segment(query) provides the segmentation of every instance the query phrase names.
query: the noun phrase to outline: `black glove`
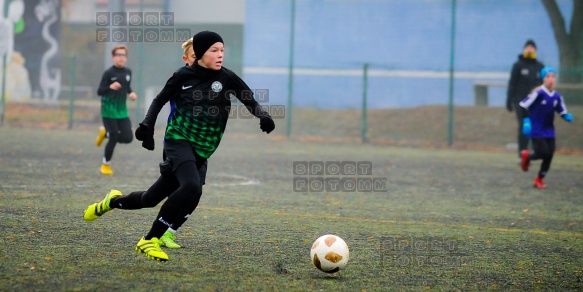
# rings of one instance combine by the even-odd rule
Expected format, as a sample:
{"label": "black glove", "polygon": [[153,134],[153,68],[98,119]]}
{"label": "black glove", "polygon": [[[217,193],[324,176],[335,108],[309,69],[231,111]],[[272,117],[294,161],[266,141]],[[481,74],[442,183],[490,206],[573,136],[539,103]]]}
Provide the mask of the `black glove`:
{"label": "black glove", "polygon": [[274,130],[275,128],[275,124],[272,118],[268,116],[264,116],[260,118],[260,127],[262,131],[267,133],[268,134]]}
{"label": "black glove", "polygon": [[138,128],[137,128],[135,132],[135,136],[137,140],[142,141],[142,147],[151,151],[155,150],[154,131],[151,127],[146,124],[142,123],[140,123]]}

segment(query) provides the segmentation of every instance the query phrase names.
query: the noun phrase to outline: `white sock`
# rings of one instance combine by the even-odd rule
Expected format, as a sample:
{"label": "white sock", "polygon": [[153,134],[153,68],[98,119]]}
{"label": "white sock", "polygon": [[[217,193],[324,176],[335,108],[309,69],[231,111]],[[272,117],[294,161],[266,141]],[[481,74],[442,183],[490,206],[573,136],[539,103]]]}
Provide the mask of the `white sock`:
{"label": "white sock", "polygon": [[105,156],[103,159],[103,164],[108,165],[110,164],[110,161],[106,161]]}
{"label": "white sock", "polygon": [[172,229],[173,228],[168,228],[168,232],[169,231],[174,234],[175,232],[176,234],[176,230]]}

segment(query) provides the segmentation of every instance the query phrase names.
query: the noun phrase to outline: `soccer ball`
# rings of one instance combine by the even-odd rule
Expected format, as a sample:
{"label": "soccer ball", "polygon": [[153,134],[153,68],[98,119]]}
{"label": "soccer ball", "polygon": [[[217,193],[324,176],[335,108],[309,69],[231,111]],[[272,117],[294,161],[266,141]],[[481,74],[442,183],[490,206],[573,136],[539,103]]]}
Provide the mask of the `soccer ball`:
{"label": "soccer ball", "polygon": [[310,257],[314,265],[320,270],[327,273],[334,273],[345,267],[349,259],[349,248],[343,239],[335,235],[328,234],[320,237],[314,241],[311,248]]}

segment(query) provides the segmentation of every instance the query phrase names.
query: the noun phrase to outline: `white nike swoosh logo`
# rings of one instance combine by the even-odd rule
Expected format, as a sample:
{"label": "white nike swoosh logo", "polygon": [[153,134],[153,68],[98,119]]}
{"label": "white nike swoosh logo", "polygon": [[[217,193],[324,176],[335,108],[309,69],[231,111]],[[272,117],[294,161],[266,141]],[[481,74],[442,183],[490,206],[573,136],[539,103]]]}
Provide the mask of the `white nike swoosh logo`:
{"label": "white nike swoosh logo", "polygon": [[183,91],[184,90],[192,87],[193,86],[186,86],[188,87],[182,86]]}

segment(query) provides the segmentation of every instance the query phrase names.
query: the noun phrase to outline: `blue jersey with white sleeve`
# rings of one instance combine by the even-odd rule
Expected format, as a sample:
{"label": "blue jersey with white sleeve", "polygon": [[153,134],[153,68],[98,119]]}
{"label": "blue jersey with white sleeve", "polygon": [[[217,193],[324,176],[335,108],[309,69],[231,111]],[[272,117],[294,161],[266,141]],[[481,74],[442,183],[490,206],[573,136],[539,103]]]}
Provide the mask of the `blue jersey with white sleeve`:
{"label": "blue jersey with white sleeve", "polygon": [[554,121],[554,113],[556,112],[560,115],[567,114],[567,109],[562,97],[556,90],[550,91],[543,85],[539,89],[534,91],[520,102],[520,106],[528,110],[532,125],[532,128],[530,136],[532,138],[555,138]]}

